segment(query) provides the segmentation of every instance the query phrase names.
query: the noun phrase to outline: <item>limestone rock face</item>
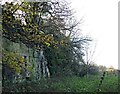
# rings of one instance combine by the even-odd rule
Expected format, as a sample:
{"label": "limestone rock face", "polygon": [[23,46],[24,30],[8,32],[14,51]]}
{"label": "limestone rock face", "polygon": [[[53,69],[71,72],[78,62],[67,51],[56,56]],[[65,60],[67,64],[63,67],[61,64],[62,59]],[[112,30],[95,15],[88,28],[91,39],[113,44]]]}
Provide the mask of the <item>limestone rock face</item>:
{"label": "limestone rock face", "polygon": [[[47,64],[48,66],[47,61],[43,53],[43,50],[41,49],[37,50],[39,49],[35,49],[28,47],[24,44],[19,42],[20,43],[16,43],[9,40],[5,38],[2,38],[2,47],[5,51],[10,52],[14,52],[16,54],[17,52],[17,55],[23,57],[24,59],[24,63],[22,64],[23,66],[21,68],[21,73],[17,74],[9,67],[4,66],[3,73],[3,74],[7,80],[8,79],[11,80],[19,78],[23,79],[30,78],[31,76],[36,79],[39,80],[41,79],[39,78],[46,77],[50,77],[50,73]],[[3,64],[6,62],[2,62]]]}

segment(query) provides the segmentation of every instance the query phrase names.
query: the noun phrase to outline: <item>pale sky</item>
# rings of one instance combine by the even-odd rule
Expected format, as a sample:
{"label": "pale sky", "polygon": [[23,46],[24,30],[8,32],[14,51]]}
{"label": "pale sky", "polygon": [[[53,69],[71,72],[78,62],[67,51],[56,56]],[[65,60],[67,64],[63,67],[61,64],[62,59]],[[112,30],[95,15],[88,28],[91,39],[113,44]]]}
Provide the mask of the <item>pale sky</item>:
{"label": "pale sky", "polygon": [[95,52],[93,60],[94,60],[96,64],[101,65],[108,66],[106,67],[113,66],[114,68],[118,68],[118,1],[120,0],[70,0],[72,8],[76,11],[76,15],[77,19],[81,19],[83,17],[84,22],[81,26],[82,31],[81,31],[84,35],[88,35],[95,39],[95,42],[97,42],[96,47],[96,52]]}

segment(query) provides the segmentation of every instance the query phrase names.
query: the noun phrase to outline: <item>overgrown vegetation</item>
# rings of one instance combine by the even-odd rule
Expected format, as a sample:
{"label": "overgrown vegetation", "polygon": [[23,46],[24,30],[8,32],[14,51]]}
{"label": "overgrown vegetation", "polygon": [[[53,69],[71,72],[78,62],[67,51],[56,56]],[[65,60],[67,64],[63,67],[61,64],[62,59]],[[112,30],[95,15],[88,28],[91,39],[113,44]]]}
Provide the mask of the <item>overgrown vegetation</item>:
{"label": "overgrown vegetation", "polygon": [[96,92],[96,93],[97,94],[97,92],[114,92],[118,92],[118,77],[114,75],[106,75],[101,86],[99,88],[100,91],[97,90],[98,88],[97,89],[101,75],[88,75],[88,77],[82,77],[84,78],[74,76],[70,77],[57,77],[53,78],[41,79],[41,81],[39,82],[31,82],[33,81],[29,82],[30,81],[26,82],[23,82],[19,84],[11,84],[13,85],[6,83],[8,84],[5,84],[7,87],[6,86],[5,91],[10,91],[25,92],[25,91],[28,92]]}
{"label": "overgrown vegetation", "polygon": [[[77,22],[73,16],[73,12],[70,8],[68,2],[60,2],[53,0],[52,2],[51,0],[48,2],[22,2],[18,3],[18,2],[5,3],[2,7],[2,29],[3,45],[5,44],[2,51],[3,78],[3,92],[96,92],[111,91],[110,87],[113,91],[117,91],[118,87],[117,86],[117,76],[111,75],[105,75],[101,79],[101,75],[99,71],[99,67],[92,63],[91,59],[86,61],[83,57],[87,57],[86,51],[86,46],[88,47],[90,42],[92,42],[92,38],[80,35],[80,31],[78,27],[81,22]],[[4,43],[4,39],[11,41],[14,47],[14,43],[20,44],[24,44],[26,49],[28,49],[28,54],[24,49],[20,49],[23,51],[14,51],[14,49],[10,50],[8,49],[12,46],[8,45],[11,43]],[[111,84],[115,84],[112,87]],[[30,53],[30,48],[32,50]],[[31,56],[33,60],[31,60]]]}

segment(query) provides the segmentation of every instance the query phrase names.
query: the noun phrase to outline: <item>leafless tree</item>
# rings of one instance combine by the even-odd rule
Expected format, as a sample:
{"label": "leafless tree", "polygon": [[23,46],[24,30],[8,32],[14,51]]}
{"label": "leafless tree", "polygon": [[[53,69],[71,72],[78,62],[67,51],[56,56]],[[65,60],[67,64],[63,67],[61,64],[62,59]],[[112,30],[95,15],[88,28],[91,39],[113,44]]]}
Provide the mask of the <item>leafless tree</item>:
{"label": "leafless tree", "polygon": [[94,41],[90,42],[92,43],[87,43],[85,49],[84,47],[85,54],[84,59],[85,57],[85,62],[86,76],[87,76],[89,72],[89,70],[91,66],[94,62],[95,59],[94,56],[96,49],[96,42]]}

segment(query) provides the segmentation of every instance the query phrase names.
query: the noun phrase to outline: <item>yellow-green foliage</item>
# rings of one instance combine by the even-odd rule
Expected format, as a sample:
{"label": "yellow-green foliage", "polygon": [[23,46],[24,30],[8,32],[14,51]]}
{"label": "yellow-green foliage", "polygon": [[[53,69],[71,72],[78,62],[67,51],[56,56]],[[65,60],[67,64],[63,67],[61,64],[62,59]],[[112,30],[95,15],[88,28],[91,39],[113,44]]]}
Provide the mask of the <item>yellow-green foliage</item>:
{"label": "yellow-green foliage", "polygon": [[[2,61],[3,63],[8,65],[11,69],[14,69],[16,73],[21,73],[21,69],[24,68],[25,68],[25,64],[23,63],[25,62],[24,58],[17,53],[13,52],[10,52],[3,50],[2,55],[3,53]],[[26,69],[29,71],[33,70],[30,68],[32,68],[30,64],[29,64],[27,68]]]}

